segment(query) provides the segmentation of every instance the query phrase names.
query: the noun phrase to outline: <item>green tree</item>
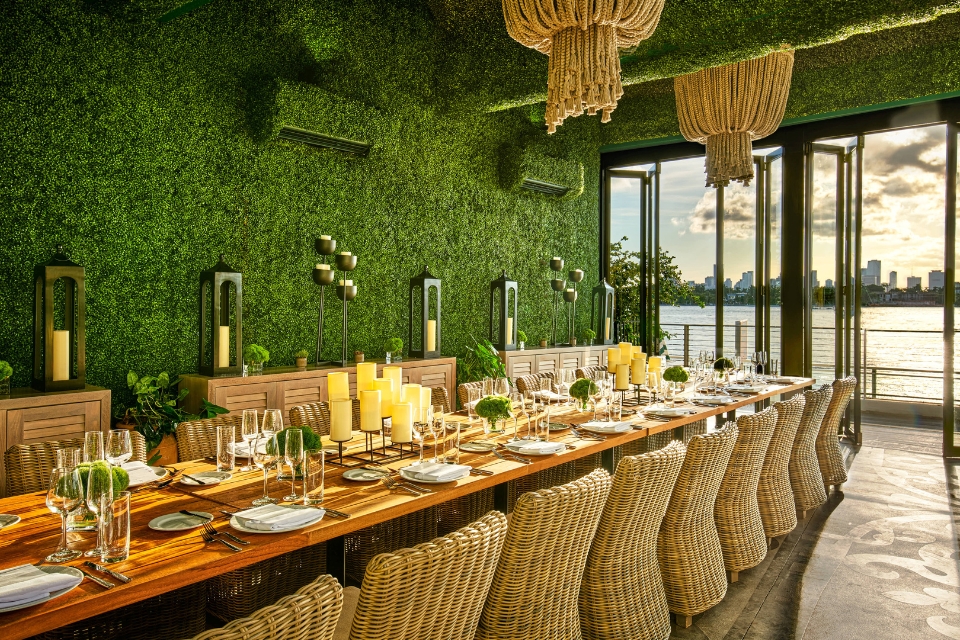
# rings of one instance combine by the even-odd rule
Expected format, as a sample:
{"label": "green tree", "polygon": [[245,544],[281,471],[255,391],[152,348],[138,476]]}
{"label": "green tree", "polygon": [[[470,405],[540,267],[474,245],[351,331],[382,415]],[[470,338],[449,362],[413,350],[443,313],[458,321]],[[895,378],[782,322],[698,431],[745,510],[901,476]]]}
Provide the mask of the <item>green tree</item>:
{"label": "green tree", "polygon": [[[619,241],[611,244],[610,284],[617,290],[617,310],[621,319],[641,318],[645,311],[641,292],[643,252],[627,250],[623,245],[629,238],[624,237]],[[659,256],[660,303],[677,307],[683,304],[693,304],[701,307],[705,307],[705,302],[695,287],[688,284],[683,280],[681,271],[678,265],[674,264],[675,257],[661,248]]]}

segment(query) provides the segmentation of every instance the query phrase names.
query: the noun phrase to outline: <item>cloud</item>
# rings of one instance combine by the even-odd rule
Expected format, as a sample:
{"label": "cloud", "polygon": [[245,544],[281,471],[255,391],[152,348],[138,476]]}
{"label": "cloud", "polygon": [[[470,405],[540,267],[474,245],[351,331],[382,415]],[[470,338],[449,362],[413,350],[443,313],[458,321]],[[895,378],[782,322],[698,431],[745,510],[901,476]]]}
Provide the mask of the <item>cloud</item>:
{"label": "cloud", "polygon": [[[724,237],[728,239],[749,239],[754,237],[756,223],[755,200],[755,193],[752,188],[734,188],[725,189],[724,200]],[[712,189],[705,193],[696,204],[689,219],[688,232],[702,234],[716,234],[716,191]]]}

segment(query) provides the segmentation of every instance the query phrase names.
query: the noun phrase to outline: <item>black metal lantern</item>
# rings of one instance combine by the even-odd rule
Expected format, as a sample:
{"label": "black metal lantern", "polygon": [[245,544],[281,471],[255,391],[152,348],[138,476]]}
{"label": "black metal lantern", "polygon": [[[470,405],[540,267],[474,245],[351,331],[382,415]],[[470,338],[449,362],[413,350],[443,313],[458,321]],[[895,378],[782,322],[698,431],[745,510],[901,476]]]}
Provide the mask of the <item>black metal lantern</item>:
{"label": "black metal lantern", "polygon": [[[200,272],[200,334],[199,369],[202,374],[211,376],[220,375],[239,375],[242,369],[242,275],[225,263],[223,254],[220,254],[218,263],[213,268]],[[233,305],[231,305],[231,284],[233,291]],[[231,323],[231,306],[235,307]],[[231,350],[231,333],[235,347]]]}
{"label": "black metal lantern", "polygon": [[441,280],[430,273],[425,265],[423,273],[410,279],[409,310],[409,352],[412,357],[427,358],[440,358],[441,342]]}
{"label": "black metal lantern", "polygon": [[517,281],[511,280],[504,270],[501,276],[491,282],[490,301],[490,340],[497,349],[503,351],[517,350],[518,314],[518,292]]}
{"label": "black metal lantern", "polygon": [[599,284],[594,287],[592,294],[591,323],[597,334],[598,344],[609,345],[614,343],[614,332],[613,321],[615,298],[614,289],[603,277]]}
{"label": "black metal lantern", "polygon": [[[55,255],[47,262],[35,267],[33,366],[32,387],[42,392],[81,389],[85,388],[85,273],[83,267],[70,261],[64,253],[63,245],[57,245]],[[63,279],[63,293],[62,310],[57,309],[57,282]],[[55,319],[62,316],[62,329],[55,328]]]}

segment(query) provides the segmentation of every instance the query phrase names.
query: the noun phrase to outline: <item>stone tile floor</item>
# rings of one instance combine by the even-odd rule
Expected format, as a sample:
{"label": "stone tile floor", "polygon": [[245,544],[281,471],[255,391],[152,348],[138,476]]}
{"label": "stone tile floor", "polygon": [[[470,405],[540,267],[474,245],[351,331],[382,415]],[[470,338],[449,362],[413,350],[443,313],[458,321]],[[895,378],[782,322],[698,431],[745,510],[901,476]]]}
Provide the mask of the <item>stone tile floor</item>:
{"label": "stone tile floor", "polygon": [[717,606],[694,619],[694,625],[688,629],[673,628],[672,639],[764,639],[856,640],[960,638],[960,575],[958,571],[957,535],[960,512],[960,468],[944,462],[940,454],[941,431],[935,428],[872,424],[863,426],[863,445],[857,450],[844,444],[850,478],[841,491],[832,491],[826,504],[805,519],[759,566],[740,574],[740,582],[729,585],[726,598]]}

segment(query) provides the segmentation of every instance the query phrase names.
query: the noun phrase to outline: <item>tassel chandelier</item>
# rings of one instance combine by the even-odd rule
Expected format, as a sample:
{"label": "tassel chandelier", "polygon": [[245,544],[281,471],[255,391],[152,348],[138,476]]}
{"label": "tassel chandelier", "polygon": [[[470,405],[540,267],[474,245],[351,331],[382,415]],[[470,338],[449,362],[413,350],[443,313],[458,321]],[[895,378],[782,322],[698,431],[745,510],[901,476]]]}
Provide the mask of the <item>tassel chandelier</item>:
{"label": "tassel chandelier", "polygon": [[623,94],[619,56],[619,49],[637,44],[651,35],[659,22],[664,0],[501,0],[508,34],[518,42],[549,56],[546,119],[548,133],[553,133],[566,118],[578,116],[586,111],[590,116],[602,111],[601,122],[610,122],[612,112]]}

